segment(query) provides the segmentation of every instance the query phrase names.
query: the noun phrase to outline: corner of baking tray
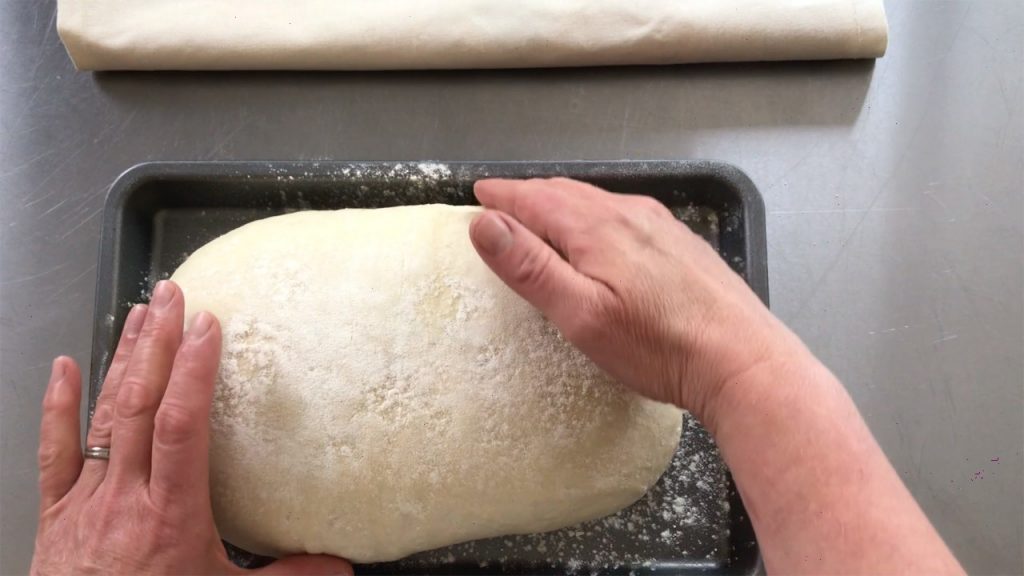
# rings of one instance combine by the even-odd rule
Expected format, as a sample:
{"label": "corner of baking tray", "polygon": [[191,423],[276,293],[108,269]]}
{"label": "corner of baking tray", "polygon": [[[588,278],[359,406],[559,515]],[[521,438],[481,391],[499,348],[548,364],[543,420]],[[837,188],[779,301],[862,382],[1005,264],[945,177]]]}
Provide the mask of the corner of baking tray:
{"label": "corner of baking tray", "polygon": [[133,165],[118,176],[111,185],[106,196],[104,208],[105,218],[114,213],[122,206],[131,192],[139,188],[143,182],[155,178],[166,171],[167,163],[161,162],[144,162]]}

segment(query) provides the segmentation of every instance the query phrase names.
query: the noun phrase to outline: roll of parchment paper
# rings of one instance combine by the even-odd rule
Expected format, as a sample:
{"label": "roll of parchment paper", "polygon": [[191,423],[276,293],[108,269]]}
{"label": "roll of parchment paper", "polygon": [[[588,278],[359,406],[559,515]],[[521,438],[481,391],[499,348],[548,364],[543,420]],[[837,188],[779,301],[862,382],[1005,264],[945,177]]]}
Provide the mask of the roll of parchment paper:
{"label": "roll of parchment paper", "polygon": [[139,70],[318,69],[326,70],[500,68],[784,60],[873,58],[883,55],[887,44],[887,24],[882,0],[277,0],[59,0],[58,30],[75,65],[82,70]]}

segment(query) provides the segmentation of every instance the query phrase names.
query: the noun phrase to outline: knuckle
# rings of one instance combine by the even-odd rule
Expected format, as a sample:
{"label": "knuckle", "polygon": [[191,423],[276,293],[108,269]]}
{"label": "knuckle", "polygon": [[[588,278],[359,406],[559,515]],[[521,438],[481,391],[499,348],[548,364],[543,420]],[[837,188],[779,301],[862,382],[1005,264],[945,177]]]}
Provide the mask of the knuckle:
{"label": "knuckle", "polygon": [[593,229],[596,234],[607,234],[611,232],[618,232],[632,228],[637,218],[637,212],[634,206],[628,203],[618,203],[614,204],[610,204],[603,214],[603,220],[593,223]]}
{"label": "knuckle", "polygon": [[131,350],[134,346],[137,336],[130,343],[122,341],[115,353],[107,370],[104,380],[104,386],[119,374],[119,368],[127,365],[131,356]]}
{"label": "knuckle", "polygon": [[668,213],[667,208],[658,200],[652,197],[644,195],[636,195],[636,202],[642,211],[648,215],[659,217],[661,217]]}
{"label": "knuckle", "polygon": [[136,333],[132,334],[124,332],[121,337],[120,341],[114,355],[111,366],[117,365],[123,363],[127,363],[130,358],[132,349],[139,339],[141,334]]}
{"label": "knuckle", "polygon": [[197,420],[190,411],[177,405],[165,403],[160,408],[157,413],[154,424],[154,440],[162,445],[172,447],[188,443],[197,434],[199,427]]}
{"label": "knuckle", "polygon": [[173,354],[177,347],[181,334],[181,328],[174,313],[159,312],[149,315],[136,344],[136,349],[147,350],[158,353]]}
{"label": "knuckle", "polygon": [[115,411],[118,418],[131,419],[150,413],[157,406],[159,399],[157,392],[153,386],[143,378],[136,376],[128,376],[122,384],[116,399]]}
{"label": "knuckle", "polygon": [[610,228],[630,234],[633,239],[650,242],[654,237],[654,229],[666,218],[673,218],[668,210],[661,202],[654,198],[642,195],[634,195],[623,199],[611,212],[609,219]]}
{"label": "knuckle", "polygon": [[173,356],[177,350],[180,336],[180,328],[176,328],[171,318],[162,317],[157,319],[152,332],[147,335],[146,341],[146,345],[153,347],[155,352],[163,354],[167,356]]}
{"label": "knuckle", "polygon": [[96,440],[103,439],[109,439],[111,426],[113,421],[113,408],[109,401],[100,404],[95,408],[90,426],[89,435],[90,443],[95,443]]}
{"label": "knuckle", "polygon": [[516,195],[517,204],[527,199],[533,199],[540,194],[544,194],[549,187],[549,180],[542,178],[535,177],[524,180],[517,188],[518,192]]}
{"label": "knuckle", "polygon": [[533,249],[524,251],[513,269],[511,278],[515,286],[536,287],[542,285],[545,279],[552,255],[550,251]]}
{"label": "knuckle", "polygon": [[62,447],[58,444],[51,442],[42,442],[39,447],[38,452],[38,461],[39,469],[43,471],[49,470],[55,467],[62,461],[64,454]]}
{"label": "knuckle", "polygon": [[562,187],[574,186],[578,184],[578,182],[563,176],[556,176],[548,179],[547,182],[552,185]]}

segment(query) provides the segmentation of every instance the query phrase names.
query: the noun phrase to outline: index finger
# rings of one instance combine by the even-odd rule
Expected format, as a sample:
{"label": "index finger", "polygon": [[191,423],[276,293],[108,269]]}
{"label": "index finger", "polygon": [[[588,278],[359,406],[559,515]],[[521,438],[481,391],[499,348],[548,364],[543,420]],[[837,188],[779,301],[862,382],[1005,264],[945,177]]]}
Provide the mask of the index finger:
{"label": "index finger", "polygon": [[520,180],[492,179],[476,181],[473,192],[484,207],[501,211],[515,218],[532,232],[550,243],[563,254],[568,254],[571,237],[583,228],[606,219],[609,211],[605,196],[611,196],[588,184],[564,178]]}

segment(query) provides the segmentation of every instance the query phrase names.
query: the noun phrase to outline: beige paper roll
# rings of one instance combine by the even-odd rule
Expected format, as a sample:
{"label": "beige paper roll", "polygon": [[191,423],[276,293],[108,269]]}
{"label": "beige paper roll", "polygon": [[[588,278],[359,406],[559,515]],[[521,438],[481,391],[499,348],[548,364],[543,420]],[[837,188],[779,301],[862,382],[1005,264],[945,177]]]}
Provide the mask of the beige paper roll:
{"label": "beige paper roll", "polygon": [[114,0],[59,0],[58,30],[76,67],[83,70],[115,70],[320,69],[324,70],[500,68],[782,60],[870,58],[883,56],[887,43],[887,24],[882,0],[482,0]]}

